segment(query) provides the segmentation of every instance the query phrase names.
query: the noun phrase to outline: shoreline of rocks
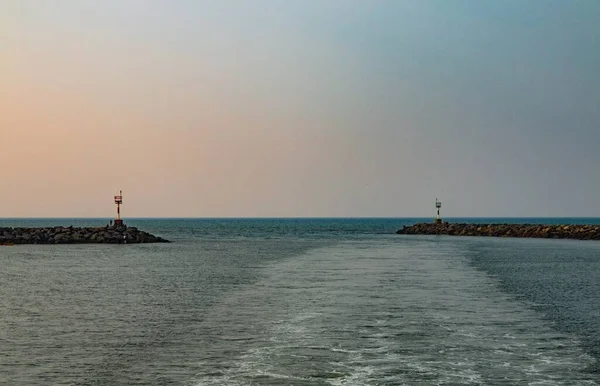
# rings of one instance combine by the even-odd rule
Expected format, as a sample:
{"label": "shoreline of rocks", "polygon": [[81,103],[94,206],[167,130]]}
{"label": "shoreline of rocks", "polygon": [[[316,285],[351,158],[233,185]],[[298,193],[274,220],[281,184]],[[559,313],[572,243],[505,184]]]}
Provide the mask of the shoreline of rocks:
{"label": "shoreline of rocks", "polygon": [[170,241],[143,231],[139,230],[135,227],[124,226],[84,227],[62,226],[52,227],[30,228],[0,228],[0,245],[43,244],[128,244],[151,243],[168,243]]}
{"label": "shoreline of rocks", "polygon": [[420,235],[439,235],[462,236],[505,237],[526,238],[576,239],[579,240],[600,240],[600,226],[596,225],[556,225],[534,224],[483,224],[449,223],[446,222],[442,223],[420,223],[409,226],[405,226],[396,232],[397,234]]}

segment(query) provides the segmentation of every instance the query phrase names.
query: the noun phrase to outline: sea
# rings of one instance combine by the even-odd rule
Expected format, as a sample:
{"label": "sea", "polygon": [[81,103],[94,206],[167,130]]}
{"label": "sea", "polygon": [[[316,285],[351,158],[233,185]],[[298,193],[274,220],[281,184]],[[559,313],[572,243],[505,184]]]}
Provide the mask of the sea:
{"label": "sea", "polygon": [[[117,245],[30,245],[0,247],[0,385],[543,385],[600,385],[600,241],[398,235],[394,232],[406,225],[431,219],[389,218],[365,218],[231,219],[125,219],[127,224],[173,241],[169,244]],[[0,219],[0,227],[104,226],[109,219],[62,219]],[[575,224],[600,224],[596,218],[446,219],[453,222]]]}

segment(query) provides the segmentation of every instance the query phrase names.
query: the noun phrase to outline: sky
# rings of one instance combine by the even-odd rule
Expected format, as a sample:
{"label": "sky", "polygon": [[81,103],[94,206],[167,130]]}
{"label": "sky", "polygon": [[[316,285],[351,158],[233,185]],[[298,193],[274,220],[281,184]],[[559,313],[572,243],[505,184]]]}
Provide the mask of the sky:
{"label": "sky", "polygon": [[600,216],[600,151],[600,2],[596,0],[285,0],[64,0],[58,1],[0,0],[0,217],[112,217],[115,213],[113,196],[123,189],[123,217],[434,217],[436,197],[443,202],[442,217]]}

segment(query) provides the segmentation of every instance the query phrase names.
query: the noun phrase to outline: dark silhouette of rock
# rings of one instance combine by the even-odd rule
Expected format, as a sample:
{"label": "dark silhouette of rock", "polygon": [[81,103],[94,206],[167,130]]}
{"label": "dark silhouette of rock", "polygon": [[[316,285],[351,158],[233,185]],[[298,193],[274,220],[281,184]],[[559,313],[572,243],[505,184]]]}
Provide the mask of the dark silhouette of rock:
{"label": "dark silhouette of rock", "polygon": [[142,243],[168,243],[169,241],[160,237],[141,231],[134,227],[127,227],[126,225],[117,227],[98,227],[74,228],[73,226],[65,227],[25,228],[0,228],[0,244],[79,244],[100,243],[121,244],[125,243],[129,244]]}
{"label": "dark silhouette of rock", "polygon": [[596,225],[551,225],[529,224],[472,224],[460,223],[456,224],[442,223],[420,223],[410,226],[406,226],[396,232],[398,234],[421,235],[444,235],[467,236],[507,237],[530,238],[545,238],[568,239],[591,240],[600,240],[600,226]]}

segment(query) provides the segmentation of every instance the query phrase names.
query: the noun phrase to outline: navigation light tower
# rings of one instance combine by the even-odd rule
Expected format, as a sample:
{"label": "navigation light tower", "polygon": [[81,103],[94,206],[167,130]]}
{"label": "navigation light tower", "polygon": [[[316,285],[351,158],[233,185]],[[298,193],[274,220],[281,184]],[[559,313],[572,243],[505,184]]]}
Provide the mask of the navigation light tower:
{"label": "navigation light tower", "polygon": [[122,226],[124,225],[120,215],[120,205],[122,204],[123,200],[122,191],[119,192],[121,193],[117,196],[114,196],[114,200],[116,205],[117,205],[117,217],[114,222],[114,225],[117,226]]}
{"label": "navigation light tower", "polygon": [[441,223],[442,221],[440,215],[441,202],[436,198],[435,205],[437,210],[437,214],[435,219],[435,223]]}

